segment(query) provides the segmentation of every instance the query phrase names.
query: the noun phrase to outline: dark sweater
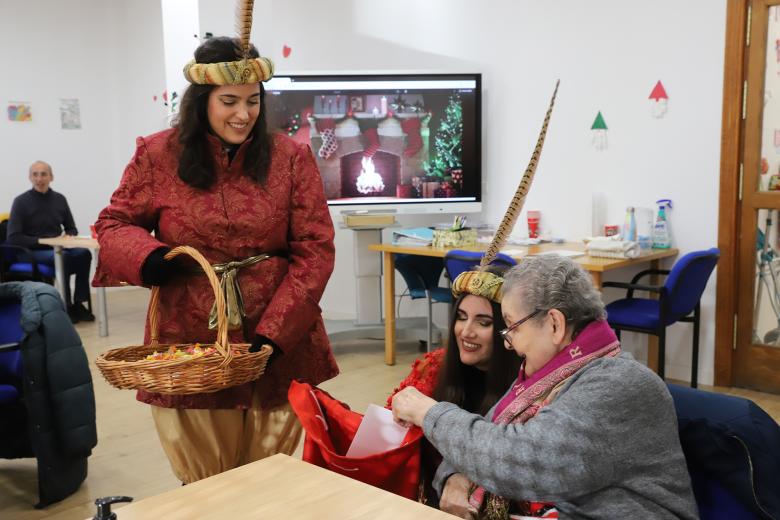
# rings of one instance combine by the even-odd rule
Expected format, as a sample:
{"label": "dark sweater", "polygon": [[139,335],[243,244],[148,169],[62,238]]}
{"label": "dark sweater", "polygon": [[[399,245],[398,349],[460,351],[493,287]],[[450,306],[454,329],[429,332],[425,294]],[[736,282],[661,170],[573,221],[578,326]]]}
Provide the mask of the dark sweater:
{"label": "dark sweater", "polygon": [[50,189],[44,194],[32,189],[15,198],[12,205],[8,227],[8,235],[7,239],[9,243],[30,248],[46,248],[38,244],[38,238],[47,238],[60,236],[64,232],[69,235],[77,235],[77,229],[66,199],[63,195]]}

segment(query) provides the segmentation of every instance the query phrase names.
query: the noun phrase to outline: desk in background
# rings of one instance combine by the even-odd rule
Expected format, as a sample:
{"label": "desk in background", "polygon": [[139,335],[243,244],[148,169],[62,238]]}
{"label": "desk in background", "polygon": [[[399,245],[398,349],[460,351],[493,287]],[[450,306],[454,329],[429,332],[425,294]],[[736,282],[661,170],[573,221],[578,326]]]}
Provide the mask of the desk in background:
{"label": "desk in background", "polygon": [[[395,277],[394,254],[407,254],[423,256],[444,257],[449,250],[462,249],[474,251],[484,251],[486,246],[454,248],[435,248],[428,246],[398,246],[390,244],[371,244],[368,249],[383,253],[385,329],[385,362],[389,365],[395,365]],[[571,258],[590,273],[595,287],[601,291],[602,273],[621,268],[649,263],[649,269],[659,269],[659,261],[664,258],[673,257],[678,254],[678,249],[654,249],[642,253],[639,257],[632,259],[623,259],[592,257],[586,254],[582,256]],[[509,255],[518,260],[526,256],[548,251],[565,250],[585,251],[585,245],[581,243],[561,243],[555,244],[547,243],[533,246],[508,246],[507,249],[521,251],[519,255]],[[657,348],[657,339],[651,335],[649,342],[648,361],[652,369],[657,356],[653,354],[653,348]]]}
{"label": "desk in background", "polygon": [[[55,286],[63,298],[65,298],[64,284],[69,282],[65,276],[63,253],[63,248],[87,248],[92,250],[93,256],[93,260],[97,260],[97,252],[99,245],[97,240],[89,237],[71,236],[62,236],[50,238],[40,238],[38,243],[52,246],[54,248],[55,274]],[[108,324],[106,298],[104,287],[96,287],[96,294],[97,318],[98,332],[100,337],[108,336]]]}
{"label": "desk in background", "polygon": [[169,520],[180,519],[231,519],[246,518],[269,519],[287,518],[292,519],[331,519],[416,520],[453,519],[451,515],[283,454],[277,455],[201,480],[180,488],[116,508],[117,518],[123,520],[162,518]]}

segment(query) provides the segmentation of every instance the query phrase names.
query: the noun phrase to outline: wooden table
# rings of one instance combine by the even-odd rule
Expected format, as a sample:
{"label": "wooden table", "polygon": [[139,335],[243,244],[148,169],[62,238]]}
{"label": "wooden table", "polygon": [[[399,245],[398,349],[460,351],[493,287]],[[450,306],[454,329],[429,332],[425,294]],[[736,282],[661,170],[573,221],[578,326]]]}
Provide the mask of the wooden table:
{"label": "wooden table", "polygon": [[398,520],[453,519],[451,515],[291,457],[279,454],[158,495],[115,508],[118,520],[177,519],[233,519],[246,518],[269,519],[351,519]]}
{"label": "wooden table", "polygon": [[[63,249],[70,248],[87,248],[93,250],[93,258],[98,258],[96,253],[99,248],[98,240],[90,237],[72,236],[64,236],[49,238],[41,238],[38,240],[40,244],[50,245],[54,248],[55,276],[55,286],[64,299],[65,297],[65,284],[69,282],[65,275],[63,253]],[[108,336],[108,328],[107,309],[105,291],[105,287],[97,287],[96,290],[97,321],[99,336],[103,337]]]}
{"label": "wooden table", "polygon": [[[423,256],[444,257],[448,251],[457,248],[435,248],[428,246],[400,246],[389,244],[371,244],[368,249],[383,253],[385,329],[385,362],[389,365],[395,365],[395,277],[394,254],[407,254]],[[586,254],[571,259],[581,265],[591,274],[595,287],[600,290],[604,272],[631,266],[647,264],[653,269],[658,269],[660,259],[677,256],[678,249],[651,249],[642,253],[639,257],[631,259],[621,259],[592,257]],[[523,257],[548,251],[563,250],[585,251],[585,244],[568,242],[554,244],[548,243],[531,246],[507,246],[506,250],[519,250],[522,254],[512,255],[517,261]],[[648,365],[656,370],[657,354],[653,352],[657,347],[657,338],[649,336]],[[472,247],[462,247],[457,249],[476,251],[485,251],[486,245]]]}

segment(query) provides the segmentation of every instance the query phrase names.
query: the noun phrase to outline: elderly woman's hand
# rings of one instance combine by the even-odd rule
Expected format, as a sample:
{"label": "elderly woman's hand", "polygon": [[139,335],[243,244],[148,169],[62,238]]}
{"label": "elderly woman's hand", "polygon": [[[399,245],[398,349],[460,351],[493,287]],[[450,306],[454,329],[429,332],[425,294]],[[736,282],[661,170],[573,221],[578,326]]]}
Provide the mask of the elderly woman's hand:
{"label": "elderly woman's hand", "polygon": [[461,518],[470,519],[476,518],[477,512],[475,508],[469,504],[469,494],[472,485],[468,478],[459,473],[455,473],[448,478],[443,489],[439,507],[441,510]]}
{"label": "elderly woman's hand", "polygon": [[433,399],[426,396],[414,387],[410,386],[400,391],[393,397],[392,404],[392,408],[394,420],[399,424],[407,427],[413,424],[418,426],[422,426],[425,415],[431,407],[438,402]]}

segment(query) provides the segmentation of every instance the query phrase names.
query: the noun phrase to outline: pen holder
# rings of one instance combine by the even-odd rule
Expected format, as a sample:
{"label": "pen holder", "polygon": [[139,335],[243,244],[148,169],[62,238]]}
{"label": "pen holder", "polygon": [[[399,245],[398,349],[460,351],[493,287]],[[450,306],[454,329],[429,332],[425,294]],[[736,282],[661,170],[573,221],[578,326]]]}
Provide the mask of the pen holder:
{"label": "pen holder", "polygon": [[436,248],[457,247],[465,247],[477,245],[477,234],[476,229],[470,228],[464,228],[459,230],[441,229],[434,229],[433,236],[432,247]]}

